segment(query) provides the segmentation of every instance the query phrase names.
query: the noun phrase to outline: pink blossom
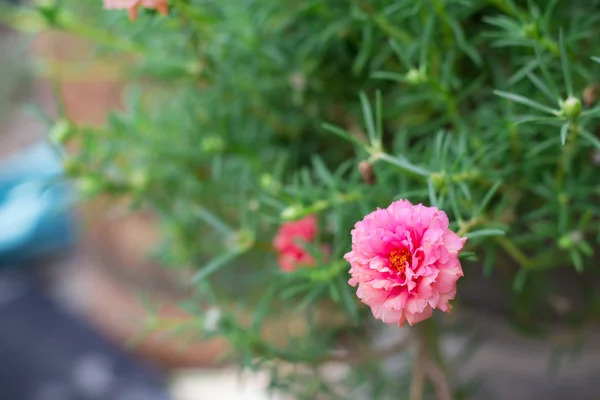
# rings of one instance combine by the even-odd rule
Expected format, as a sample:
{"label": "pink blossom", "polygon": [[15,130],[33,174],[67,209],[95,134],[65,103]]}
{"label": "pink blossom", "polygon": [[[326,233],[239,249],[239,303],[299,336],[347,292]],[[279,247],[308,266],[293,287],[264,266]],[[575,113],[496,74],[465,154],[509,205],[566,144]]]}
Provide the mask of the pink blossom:
{"label": "pink blossom", "polygon": [[140,6],[147,8],[153,9],[157,9],[160,14],[164,15],[168,15],[168,0],[104,0],[104,9],[127,9],[131,20],[135,20],[137,17],[137,13]]}
{"label": "pink blossom", "polygon": [[317,220],[315,216],[311,215],[299,220],[290,222],[283,223],[279,229],[273,240],[273,245],[279,254],[279,263],[282,270],[288,272],[293,271],[299,266],[315,266],[315,259],[303,246],[314,241],[317,233]]}
{"label": "pink blossom", "polygon": [[370,306],[374,316],[386,323],[397,323],[401,328],[406,321],[411,325],[431,317],[433,309],[437,308],[443,311],[451,311],[450,301],[456,296],[456,282],[463,274],[458,256],[466,240],[448,229],[449,222],[446,214],[437,208],[411,204],[408,200],[400,200],[392,203],[387,209],[379,209],[365,216],[363,220],[356,223],[352,233],[352,250],[343,257],[351,264],[349,284],[355,287],[358,283],[357,295],[362,302]]}

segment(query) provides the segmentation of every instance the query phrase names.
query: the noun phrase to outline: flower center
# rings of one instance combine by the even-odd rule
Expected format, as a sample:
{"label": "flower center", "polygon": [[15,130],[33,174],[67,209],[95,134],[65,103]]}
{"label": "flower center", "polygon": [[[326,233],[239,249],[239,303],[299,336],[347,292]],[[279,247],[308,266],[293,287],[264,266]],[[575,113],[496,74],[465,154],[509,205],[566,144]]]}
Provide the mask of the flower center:
{"label": "flower center", "polygon": [[396,271],[401,274],[405,272],[407,264],[410,264],[412,261],[412,256],[410,251],[406,249],[399,250],[394,250],[390,253],[389,257],[390,267]]}

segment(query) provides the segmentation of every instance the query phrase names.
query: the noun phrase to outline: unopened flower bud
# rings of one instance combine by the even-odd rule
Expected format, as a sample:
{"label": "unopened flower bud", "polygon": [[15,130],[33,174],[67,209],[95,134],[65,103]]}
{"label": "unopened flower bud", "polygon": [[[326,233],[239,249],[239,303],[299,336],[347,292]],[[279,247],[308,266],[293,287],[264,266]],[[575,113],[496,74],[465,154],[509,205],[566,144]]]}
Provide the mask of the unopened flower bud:
{"label": "unopened flower bud", "polygon": [[564,249],[569,249],[571,246],[572,248],[572,242],[569,235],[564,235],[559,238],[558,243],[559,248]]}
{"label": "unopened flower bud", "polygon": [[580,100],[576,97],[570,96],[561,104],[561,114],[568,119],[578,117],[582,109],[582,105]]}
{"label": "unopened flower bud", "polygon": [[446,185],[446,177],[445,173],[441,172],[435,172],[430,175],[430,178],[432,182],[434,189],[439,190],[445,187]]}
{"label": "unopened flower bud", "polygon": [[583,240],[583,236],[580,231],[573,231],[566,234],[564,235],[559,238],[558,244],[561,249],[569,249],[576,245],[577,245]]}
{"label": "unopened flower bud", "polygon": [[280,215],[283,220],[293,220],[299,218],[302,214],[302,207],[300,206],[290,206],[282,210],[282,211]]}
{"label": "unopened flower bud", "polygon": [[423,69],[416,69],[414,68],[410,70],[405,74],[405,78],[408,83],[412,85],[417,85],[421,84],[426,83],[428,79]]}
{"label": "unopened flower bud", "polygon": [[523,36],[528,37],[526,38],[534,39],[539,37],[539,28],[537,24],[535,23],[528,23],[523,26],[522,30]]}
{"label": "unopened flower bud", "polygon": [[225,142],[221,137],[214,135],[202,138],[201,146],[203,151],[208,154],[217,154],[222,152],[225,148]]}
{"label": "unopened flower bud", "polygon": [[260,180],[260,184],[261,188],[270,192],[277,192],[280,186],[278,182],[274,179],[272,175],[267,173],[265,173],[261,175]]}
{"label": "unopened flower bud", "polygon": [[359,163],[358,168],[361,175],[363,179],[366,183],[370,185],[374,185],[376,182],[376,178],[374,174],[373,166],[372,165],[369,161],[364,160]]}

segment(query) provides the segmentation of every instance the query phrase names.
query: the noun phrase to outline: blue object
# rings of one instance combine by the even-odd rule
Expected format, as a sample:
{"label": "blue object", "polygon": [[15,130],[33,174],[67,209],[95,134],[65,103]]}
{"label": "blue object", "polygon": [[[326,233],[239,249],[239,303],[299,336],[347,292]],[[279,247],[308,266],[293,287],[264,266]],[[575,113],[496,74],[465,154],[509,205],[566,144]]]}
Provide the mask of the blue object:
{"label": "blue object", "polygon": [[45,142],[31,147],[0,165],[0,267],[19,265],[33,259],[67,250],[75,241],[75,223],[71,208],[73,197],[63,177],[62,165],[58,156]]}

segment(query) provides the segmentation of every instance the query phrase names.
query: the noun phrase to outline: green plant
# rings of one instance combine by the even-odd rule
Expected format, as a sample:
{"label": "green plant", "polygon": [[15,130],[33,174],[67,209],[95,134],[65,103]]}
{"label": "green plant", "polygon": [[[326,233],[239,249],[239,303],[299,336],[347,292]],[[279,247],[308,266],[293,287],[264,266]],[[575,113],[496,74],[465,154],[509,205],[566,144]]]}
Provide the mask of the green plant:
{"label": "green plant", "polygon": [[[196,317],[188,321],[153,321],[153,328],[175,328],[228,337],[242,365],[271,370],[273,388],[294,392],[298,398],[398,398],[411,379],[386,376],[382,358],[405,348],[402,342],[382,352],[369,350],[377,327],[368,309],[359,303],[347,281],[348,264],[341,257],[349,250],[352,225],[367,213],[402,197],[446,210],[456,231],[470,238],[462,259],[466,275],[499,273],[511,294],[514,314],[521,325],[541,330],[550,324],[538,314],[540,305],[558,289],[550,274],[557,270],[575,269],[576,273],[594,275],[594,247],[599,243],[598,119],[600,113],[595,86],[600,52],[597,1],[435,0],[394,1],[171,0],[168,18],[146,9],[133,25],[124,13],[102,11],[99,2],[45,1],[31,8],[14,10],[16,23],[61,29],[94,40],[106,58],[130,57],[126,112],[114,112],[103,127],[64,125],[58,140],[78,142],[80,151],[65,160],[84,192],[127,196],[137,206],[153,209],[162,219],[165,241],[158,256],[165,264],[195,271],[190,283],[196,295],[186,306]],[[317,265],[290,273],[279,272],[270,242],[279,223],[315,214],[321,219],[321,241],[332,249]],[[436,344],[446,325],[435,320],[422,325],[411,398],[418,399],[424,382],[418,370],[450,371]],[[584,305],[563,318],[578,329],[597,320],[600,301],[590,281],[583,283]],[[282,333],[279,343],[262,335],[264,322],[292,313],[305,322],[302,331]],[[333,360],[352,366],[343,382],[332,383],[319,376],[319,365]],[[219,323],[204,324],[205,307],[219,307]],[[323,312],[340,315],[338,324],[323,323]],[[338,357],[331,351],[343,342],[351,355]],[[451,389],[439,380],[435,386],[440,399]],[[304,368],[284,368],[288,362]]]}

